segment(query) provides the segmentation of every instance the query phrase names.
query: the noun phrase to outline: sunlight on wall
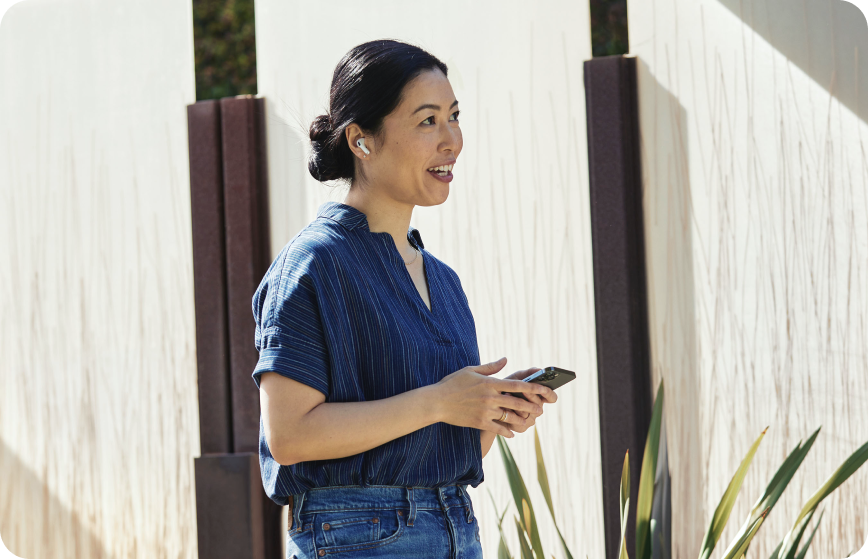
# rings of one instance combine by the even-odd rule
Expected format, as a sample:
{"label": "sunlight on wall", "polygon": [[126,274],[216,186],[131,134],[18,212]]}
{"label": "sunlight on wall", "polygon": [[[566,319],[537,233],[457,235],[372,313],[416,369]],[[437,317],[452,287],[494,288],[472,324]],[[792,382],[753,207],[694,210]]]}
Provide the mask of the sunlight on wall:
{"label": "sunlight on wall", "polygon": [[191,3],[171,0],[113,2],[105,1],[28,0],[14,7],[3,19],[0,29],[0,314],[0,530],[9,551],[29,559],[44,557],[197,557],[193,456],[199,455],[199,441],[186,105],[195,101]]}
{"label": "sunlight on wall", "polygon": [[[630,50],[640,61],[639,89],[654,379],[666,378],[667,420],[672,481],[673,557],[695,556],[716,505],[748,447],[766,426],[770,426],[722,539],[730,539],[789,451],[822,424],[817,443],[750,548],[753,556],[768,557],[794,521],[803,504],[852,452],[868,440],[868,229],[868,162],[865,152],[868,68],[859,52],[868,52],[868,28],[859,10],[845,2],[766,0],[678,0],[668,3],[629,2]],[[864,520],[868,504],[868,468],[864,467],[825,502],[827,513],[811,549],[814,557],[845,557],[866,539]]]}

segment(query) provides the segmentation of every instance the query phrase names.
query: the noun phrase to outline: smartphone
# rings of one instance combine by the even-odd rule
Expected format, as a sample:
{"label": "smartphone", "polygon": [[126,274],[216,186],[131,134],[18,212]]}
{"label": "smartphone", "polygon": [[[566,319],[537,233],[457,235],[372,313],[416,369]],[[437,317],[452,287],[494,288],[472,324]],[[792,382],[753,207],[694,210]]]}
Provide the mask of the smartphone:
{"label": "smartphone", "polygon": [[[553,366],[548,366],[526,377],[522,382],[531,382],[541,384],[554,390],[575,379],[576,375],[574,372]],[[507,393],[526,400],[523,393]]]}

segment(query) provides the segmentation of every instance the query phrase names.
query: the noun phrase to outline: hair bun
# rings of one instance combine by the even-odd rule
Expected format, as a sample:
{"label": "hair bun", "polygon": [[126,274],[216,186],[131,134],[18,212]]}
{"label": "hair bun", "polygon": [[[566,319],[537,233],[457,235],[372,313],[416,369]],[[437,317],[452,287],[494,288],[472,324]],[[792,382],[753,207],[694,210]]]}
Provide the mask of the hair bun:
{"label": "hair bun", "polygon": [[328,115],[320,115],[315,118],[311,124],[309,131],[312,149],[308,163],[308,170],[315,179],[322,182],[341,178],[341,174],[337,170],[337,165],[335,133]]}
{"label": "hair bun", "polygon": [[312,122],[309,130],[309,134],[311,142],[326,143],[333,133],[329,115],[319,115]]}

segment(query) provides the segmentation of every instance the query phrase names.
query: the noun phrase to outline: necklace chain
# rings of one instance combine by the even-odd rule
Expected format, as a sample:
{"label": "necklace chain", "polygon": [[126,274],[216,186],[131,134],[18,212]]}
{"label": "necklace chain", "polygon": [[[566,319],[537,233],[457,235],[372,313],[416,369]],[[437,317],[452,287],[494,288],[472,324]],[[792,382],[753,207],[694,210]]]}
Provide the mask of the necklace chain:
{"label": "necklace chain", "polygon": [[405,265],[409,265],[413,263],[418,258],[419,252],[415,247],[411,247],[414,249],[415,253],[415,255],[413,259],[409,262],[405,262],[404,261]]}

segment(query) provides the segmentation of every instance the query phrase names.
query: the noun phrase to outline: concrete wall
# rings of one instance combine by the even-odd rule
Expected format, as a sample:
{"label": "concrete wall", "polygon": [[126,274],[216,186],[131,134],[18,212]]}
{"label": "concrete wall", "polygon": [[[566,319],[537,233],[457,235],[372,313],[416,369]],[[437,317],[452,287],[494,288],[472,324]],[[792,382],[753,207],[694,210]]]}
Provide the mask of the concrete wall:
{"label": "concrete wall", "polygon": [[[868,440],[868,343],[868,164],[864,143],[868,105],[868,34],[864,15],[851,4],[837,0],[675,0],[671,2],[628,2],[630,52],[640,59],[640,108],[654,378],[666,380],[666,409],[672,481],[673,557],[695,556],[718,500],[752,441],[770,425],[723,538],[730,539],[788,452],[820,426],[824,426],[811,453],[751,547],[751,556],[768,557],[794,521],[802,505],[849,454]],[[867,536],[868,468],[863,468],[826,502],[827,511],[813,546],[813,557],[842,557],[859,548]]]}
{"label": "concrete wall", "polygon": [[[539,2],[479,1],[452,7],[394,1],[350,2],[256,1],[258,92],[266,98],[269,151],[272,254],[276,254],[314,215],[324,200],[343,201],[346,189],[332,191],[313,180],[307,172],[308,128],[314,117],[327,111],[330,80],[337,61],[354,45],[377,38],[394,38],[413,42],[433,52],[450,67],[449,77],[460,103],[464,148],[456,166],[449,199],[442,206],[416,209],[411,223],[420,230],[427,248],[458,271],[478,326],[482,362],[508,357],[504,374],[532,366],[555,365],[576,371],[579,379],[559,391],[560,400],[538,422],[559,521],[575,556],[603,557],[602,509],[584,93],[581,63],[591,57],[588,2],[543,1]],[[489,490],[501,511],[512,499],[496,445],[484,460],[485,482],[470,493],[480,520],[486,557],[497,553],[497,529]],[[562,554],[537,484],[532,431],[509,442],[535,501],[547,553]],[[515,554],[518,549],[510,512],[506,518],[508,539]]]}
{"label": "concrete wall", "polygon": [[188,0],[108,1],[27,0],[12,7],[0,25],[0,317],[0,532],[8,549],[21,557],[197,557],[193,458],[199,451],[186,105],[195,101],[191,4]]}

